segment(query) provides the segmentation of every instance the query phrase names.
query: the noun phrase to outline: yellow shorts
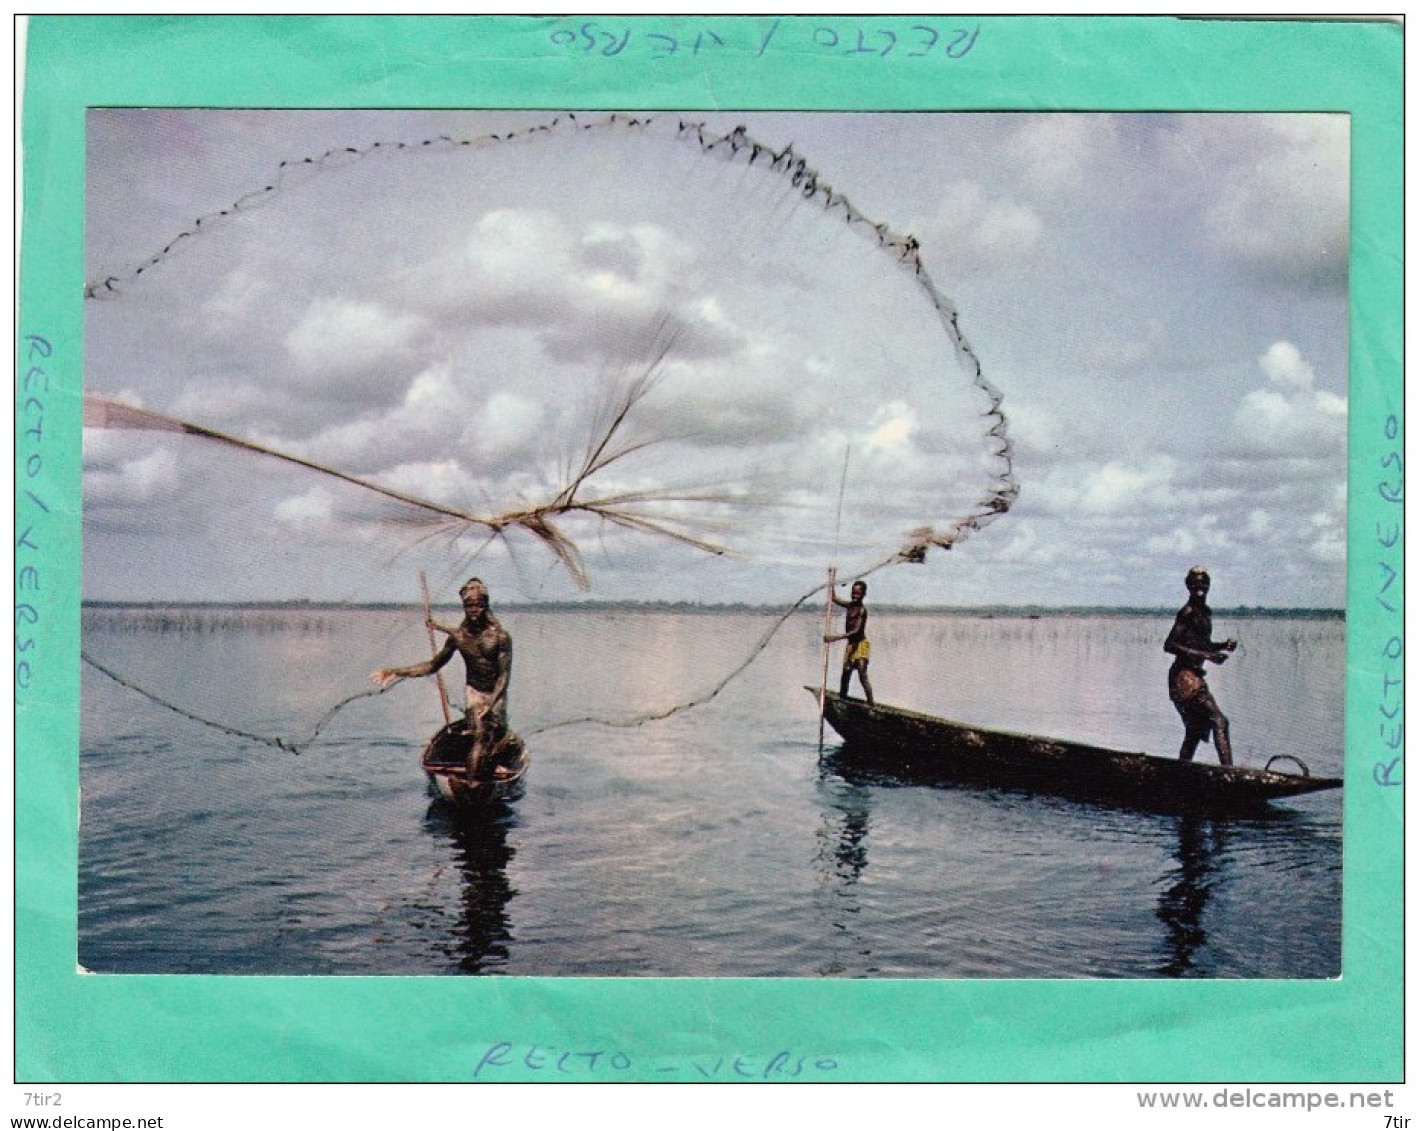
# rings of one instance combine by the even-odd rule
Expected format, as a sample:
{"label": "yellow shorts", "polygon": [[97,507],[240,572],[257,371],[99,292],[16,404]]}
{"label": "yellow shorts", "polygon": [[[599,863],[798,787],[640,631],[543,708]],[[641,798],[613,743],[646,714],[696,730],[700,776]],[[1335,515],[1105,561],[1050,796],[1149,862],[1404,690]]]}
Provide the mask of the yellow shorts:
{"label": "yellow shorts", "polygon": [[850,667],[860,661],[866,663],[870,657],[870,642],[865,639],[847,649],[844,659],[844,667]]}

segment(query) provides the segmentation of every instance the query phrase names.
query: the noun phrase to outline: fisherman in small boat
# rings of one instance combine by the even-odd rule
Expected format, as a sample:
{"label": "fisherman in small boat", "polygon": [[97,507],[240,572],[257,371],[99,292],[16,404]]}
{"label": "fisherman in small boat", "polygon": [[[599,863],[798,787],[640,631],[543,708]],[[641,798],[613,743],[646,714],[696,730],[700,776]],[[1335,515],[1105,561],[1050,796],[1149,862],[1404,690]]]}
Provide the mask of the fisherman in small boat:
{"label": "fisherman in small boat", "polygon": [[1184,762],[1192,759],[1199,743],[1212,737],[1221,765],[1229,766],[1233,764],[1228,721],[1211,694],[1204,676],[1204,663],[1223,664],[1237,647],[1236,640],[1212,641],[1212,614],[1207,602],[1211,579],[1203,567],[1195,566],[1187,573],[1185,581],[1190,599],[1179,612],[1164,645],[1164,650],[1176,657],[1168,673],[1169,695],[1184,723],[1185,733],[1179,756]]}
{"label": "fisherman in small boat", "polygon": [[837,594],[835,583],[830,594],[832,602],[846,609],[844,634],[838,635],[827,634],[824,638],[825,643],[847,641],[840,682],[840,695],[847,699],[852,672],[856,671],[869,706],[874,705],[874,697],[868,675],[868,666],[870,655],[870,644],[866,637],[868,613],[864,603],[867,587],[865,581],[859,580],[853,583],[850,591],[851,601],[843,601]]}
{"label": "fisherman in small boat", "polygon": [[426,622],[431,629],[444,633],[447,638],[441,648],[430,660],[406,667],[381,669],[372,673],[372,680],[381,687],[388,687],[400,679],[423,677],[440,670],[456,652],[463,657],[466,673],[466,706],[465,725],[474,738],[468,760],[469,774],[476,779],[481,777],[489,759],[508,732],[507,697],[512,658],[511,638],[490,610],[487,588],[479,578],[472,578],[459,590],[465,616],[457,626],[448,627],[429,617]]}

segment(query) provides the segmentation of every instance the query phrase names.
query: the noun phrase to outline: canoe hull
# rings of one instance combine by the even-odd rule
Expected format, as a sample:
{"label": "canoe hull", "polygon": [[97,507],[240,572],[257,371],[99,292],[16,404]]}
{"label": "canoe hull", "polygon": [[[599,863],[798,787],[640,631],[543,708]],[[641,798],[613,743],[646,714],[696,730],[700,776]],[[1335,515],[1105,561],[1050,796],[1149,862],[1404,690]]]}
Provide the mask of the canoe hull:
{"label": "canoe hull", "polygon": [[825,719],[844,740],[844,754],[858,761],[889,768],[899,774],[1076,797],[1150,809],[1253,809],[1279,799],[1340,787],[1342,779],[1313,777],[1119,751],[1041,737],[984,729],[895,707],[873,706],[828,692],[824,706]]}
{"label": "canoe hull", "polygon": [[428,779],[431,791],[443,800],[462,809],[479,810],[512,799],[520,794],[530,757],[524,743],[516,734],[509,732],[493,755],[491,772],[474,779],[467,770],[467,756],[471,747],[471,736],[464,730],[461,722],[455,722],[436,733],[421,753],[421,765]]}

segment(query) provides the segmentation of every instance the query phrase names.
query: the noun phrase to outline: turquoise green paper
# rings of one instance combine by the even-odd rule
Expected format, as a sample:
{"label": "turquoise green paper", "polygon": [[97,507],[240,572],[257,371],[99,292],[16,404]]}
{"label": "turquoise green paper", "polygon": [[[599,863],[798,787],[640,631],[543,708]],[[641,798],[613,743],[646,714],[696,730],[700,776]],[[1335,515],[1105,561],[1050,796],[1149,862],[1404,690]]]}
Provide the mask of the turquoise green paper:
{"label": "turquoise green paper", "polygon": [[[1402,571],[1402,361],[1402,30],[1391,23],[1179,20],[1164,18],[939,18],[940,28],[980,28],[974,47],[959,59],[847,53],[858,26],[848,17],[628,18],[39,17],[30,21],[23,126],[25,199],[16,403],[16,1081],[784,1080],[925,1081],[1393,1081],[1402,1079],[1402,755],[1393,742],[1403,660],[1401,582],[1386,586],[1387,571]],[[1332,982],[1069,982],[230,978],[79,975],[76,965],[84,112],[96,105],[786,109],[1339,111],[1351,114],[1353,155],[1347,734],[1343,977]],[[646,49],[650,32],[674,38],[675,54]],[[906,34],[918,18],[873,19]]]}

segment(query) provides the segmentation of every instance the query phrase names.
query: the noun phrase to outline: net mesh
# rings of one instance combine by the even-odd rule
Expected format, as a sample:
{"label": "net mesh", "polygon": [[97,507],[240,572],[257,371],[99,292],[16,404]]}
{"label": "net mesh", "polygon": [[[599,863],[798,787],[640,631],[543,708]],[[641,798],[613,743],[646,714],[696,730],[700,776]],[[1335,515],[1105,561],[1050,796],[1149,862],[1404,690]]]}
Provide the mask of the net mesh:
{"label": "net mesh", "polygon": [[[443,595],[473,570],[526,601],[718,599],[769,607],[760,634],[651,702],[587,701],[524,732],[576,724],[639,725],[710,701],[752,664],[795,611],[822,594],[821,571],[830,559],[858,578],[953,547],[1009,510],[1018,492],[1003,406],[912,237],[868,216],[792,147],[676,116],[566,115],[492,132],[340,145],[278,165],[275,174],[163,237],[157,250],[129,256],[121,232],[135,201],[121,178],[105,178],[102,142],[91,148],[85,450],[86,596],[111,599],[401,601],[420,569]],[[251,702],[219,671],[183,670],[180,683],[113,633],[86,634],[84,658],[95,672],[197,722],[291,751],[314,743],[346,706],[371,696],[362,657],[309,687],[297,713]],[[417,659],[420,618],[400,609],[370,644]],[[333,661],[314,647],[288,657],[297,681]],[[139,111],[96,122],[99,137],[146,126]],[[174,206],[152,191],[141,199],[154,228]],[[852,450],[852,479],[840,493],[844,452]],[[168,129],[168,141],[199,120],[198,112]]]}

